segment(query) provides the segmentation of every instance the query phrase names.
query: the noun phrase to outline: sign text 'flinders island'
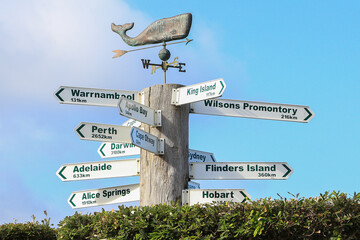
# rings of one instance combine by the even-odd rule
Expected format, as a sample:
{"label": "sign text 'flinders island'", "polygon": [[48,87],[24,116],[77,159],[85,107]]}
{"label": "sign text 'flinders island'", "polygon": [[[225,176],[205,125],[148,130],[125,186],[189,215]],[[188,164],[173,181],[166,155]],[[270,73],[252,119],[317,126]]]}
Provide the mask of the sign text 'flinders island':
{"label": "sign text 'flinders island'", "polygon": [[133,91],[112,90],[108,89],[99,89],[89,88],[73,87],[61,86],[54,94],[57,99],[59,103],[68,104],[91,105],[96,106],[117,107],[119,99],[122,97],[126,98],[130,100],[139,101],[139,92]]}
{"label": "sign text 'flinders island'", "polygon": [[227,162],[205,163],[198,162],[196,163],[190,163],[189,175],[191,179],[206,180],[212,180],[216,179],[221,180],[252,179],[262,180],[263,179],[279,179],[283,180],[288,178],[294,170],[285,162]]}

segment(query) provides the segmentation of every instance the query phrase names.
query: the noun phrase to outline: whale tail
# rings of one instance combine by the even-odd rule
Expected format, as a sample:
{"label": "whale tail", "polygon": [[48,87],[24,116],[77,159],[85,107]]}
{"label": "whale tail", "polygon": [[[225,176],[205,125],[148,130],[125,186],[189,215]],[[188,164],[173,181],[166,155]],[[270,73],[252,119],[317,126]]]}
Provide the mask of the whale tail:
{"label": "whale tail", "polygon": [[113,30],[114,32],[119,34],[119,35],[123,34],[127,31],[133,28],[134,24],[135,23],[129,23],[121,25],[115,25],[113,22],[111,25],[112,32]]}

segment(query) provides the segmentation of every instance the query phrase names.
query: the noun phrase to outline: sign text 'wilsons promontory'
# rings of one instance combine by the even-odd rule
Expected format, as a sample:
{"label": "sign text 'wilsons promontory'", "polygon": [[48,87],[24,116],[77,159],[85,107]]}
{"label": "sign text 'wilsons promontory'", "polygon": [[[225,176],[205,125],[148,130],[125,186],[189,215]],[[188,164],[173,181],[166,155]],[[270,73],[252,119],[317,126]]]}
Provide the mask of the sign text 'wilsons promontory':
{"label": "sign text 'wilsons promontory'", "polygon": [[116,204],[135,201],[140,201],[140,184],[132,184],[134,185],[129,185],[114,187],[98,189],[79,191],[73,192],[68,200],[69,205],[73,208],[80,208],[98,206],[110,204]]}
{"label": "sign text 'wilsons promontory'", "polygon": [[74,130],[81,140],[88,140],[108,142],[112,142],[131,143],[130,132],[132,127],[128,127],[116,125],[101,124],[95,123],[81,122]]}
{"label": "sign text 'wilsons promontory'", "polygon": [[62,165],[57,172],[58,177],[63,181],[72,181],[83,180],[98,179],[119,177],[136,176],[140,174],[140,159],[128,159],[126,160],[108,161],[80,163],[66,164]]}
{"label": "sign text 'wilsons promontory'", "polygon": [[172,101],[171,103],[176,106],[208,99],[215,98],[222,96],[222,95],[226,88],[226,85],[224,80],[220,78],[221,79],[218,79],[193,85],[183,87],[175,89],[173,89],[172,96]]}
{"label": "sign text 'wilsons promontory'", "polygon": [[219,99],[211,99],[190,104],[190,113],[213,115],[228,116],[250,118],[263,119],[276,120],[298,122],[308,122],[314,117],[314,113],[313,113],[308,106],[294,105],[282,104],[259,102],[243,101],[239,100]]}
{"label": "sign text 'wilsons promontory'", "polygon": [[96,106],[117,107],[119,101],[121,97],[127,98],[127,99],[135,101],[139,101],[139,92],[135,91],[112,90],[110,89],[101,89],[87,88],[75,87],[61,86],[54,94],[57,99],[59,103],[68,104],[91,105]]}
{"label": "sign text 'wilsons promontory'", "polygon": [[191,205],[189,206],[199,203],[208,203],[217,202],[221,203],[230,202],[244,202],[248,199],[250,199],[250,197],[248,193],[243,189],[186,189],[188,190],[183,190],[182,195],[182,204],[185,205]]}
{"label": "sign text 'wilsons promontory'", "polygon": [[120,98],[118,106],[120,114],[126,117],[134,119],[143,123],[150,124],[148,125],[160,127],[161,125],[161,110],[156,110],[144,105],[139,103],[122,97],[123,98]]}
{"label": "sign text 'wilsons promontory'", "polygon": [[288,178],[292,174],[293,170],[286,162],[227,162],[205,163],[197,162],[195,163],[190,163],[190,167],[189,172],[190,179],[207,180],[221,180],[254,179],[259,180],[278,179],[283,180]]}

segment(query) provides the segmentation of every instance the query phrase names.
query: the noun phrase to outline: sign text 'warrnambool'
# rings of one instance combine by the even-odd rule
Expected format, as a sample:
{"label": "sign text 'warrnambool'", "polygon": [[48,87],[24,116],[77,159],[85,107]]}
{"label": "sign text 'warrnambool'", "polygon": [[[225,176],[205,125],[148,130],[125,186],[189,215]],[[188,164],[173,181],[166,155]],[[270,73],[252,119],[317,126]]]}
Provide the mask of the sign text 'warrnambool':
{"label": "sign text 'warrnambool'", "polygon": [[239,100],[219,99],[211,99],[190,104],[190,113],[213,115],[240,117],[249,118],[264,119],[285,121],[300,122],[309,122],[314,116],[314,114],[308,106],[295,105],[281,104],[260,102],[244,101]]}
{"label": "sign text 'warrnambool'", "polygon": [[211,203],[216,202],[220,203],[231,202],[245,202],[245,201],[250,199],[250,195],[243,189],[188,189],[182,191],[182,199],[183,205],[192,205],[200,203]]}
{"label": "sign text 'warrnambool'", "polygon": [[135,201],[140,201],[140,184],[133,184],[133,185],[129,185],[114,187],[98,189],[79,191],[73,192],[68,200],[69,205],[74,209],[79,208],[91,207],[104,205],[111,204],[116,204]]}
{"label": "sign text 'warrnambool'", "polygon": [[108,142],[112,142],[131,143],[130,132],[132,127],[126,127],[124,126],[112,125],[95,123],[81,122],[74,130],[81,140],[88,140]]}
{"label": "sign text 'warrnambool'", "polygon": [[103,89],[87,88],[75,87],[61,86],[54,94],[57,99],[60,103],[67,104],[90,105],[97,106],[116,107],[121,97],[131,100],[135,101],[139,101],[139,92],[135,91],[127,91],[119,90]]}
{"label": "sign text 'warrnambool'", "polygon": [[276,179],[285,180],[292,174],[293,170],[286,162],[227,162],[205,163],[198,162],[194,163],[190,163],[190,168],[189,173],[190,179],[207,180],[225,180],[250,179],[263,180]]}
{"label": "sign text 'warrnambool'", "polygon": [[122,160],[102,162],[93,162],[81,163],[65,164],[60,167],[56,174],[63,181],[72,181],[83,180],[98,179],[119,177],[136,176],[140,174],[140,159],[128,159],[126,160]]}
{"label": "sign text 'warrnambool'", "polygon": [[217,79],[215,80],[214,80],[197,84],[178,88],[177,89],[173,89],[172,98],[172,104],[176,106],[208,99],[215,98],[222,96],[223,92],[225,91],[226,87],[225,81],[222,79]]}

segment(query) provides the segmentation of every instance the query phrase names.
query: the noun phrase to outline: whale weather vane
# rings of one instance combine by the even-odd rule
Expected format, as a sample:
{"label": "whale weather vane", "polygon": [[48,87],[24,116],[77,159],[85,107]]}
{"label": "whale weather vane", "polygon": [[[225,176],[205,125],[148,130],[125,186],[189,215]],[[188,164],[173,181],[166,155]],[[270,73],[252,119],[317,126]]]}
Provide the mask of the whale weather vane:
{"label": "whale weather vane", "polygon": [[[169,50],[165,47],[168,45],[183,43],[186,45],[193,40],[187,38],[192,24],[192,16],[190,12],[172,17],[160,19],[154,22],[136,37],[130,37],[125,33],[134,27],[134,23],[129,23],[121,25],[116,25],[112,23],[111,27],[114,32],[119,34],[125,43],[132,47],[152,44],[163,43],[158,45],[135,49],[126,51],[127,50],[113,50],[116,54],[113,58],[119,57],[129,52],[136,51],[163,46],[158,55],[162,62],[161,64],[150,63],[150,59],[141,59],[144,69],[148,69],[149,66],[152,66],[152,74],[156,72],[157,69],[161,68],[164,72],[164,83],[166,83],[166,72],[169,67],[174,68],[178,68],[180,72],[185,72],[187,71],[182,69],[185,63],[179,63],[178,57],[175,57],[173,62],[168,63],[167,60],[169,60],[171,55]],[[182,39],[186,39],[186,40],[169,43],[168,42]]]}

